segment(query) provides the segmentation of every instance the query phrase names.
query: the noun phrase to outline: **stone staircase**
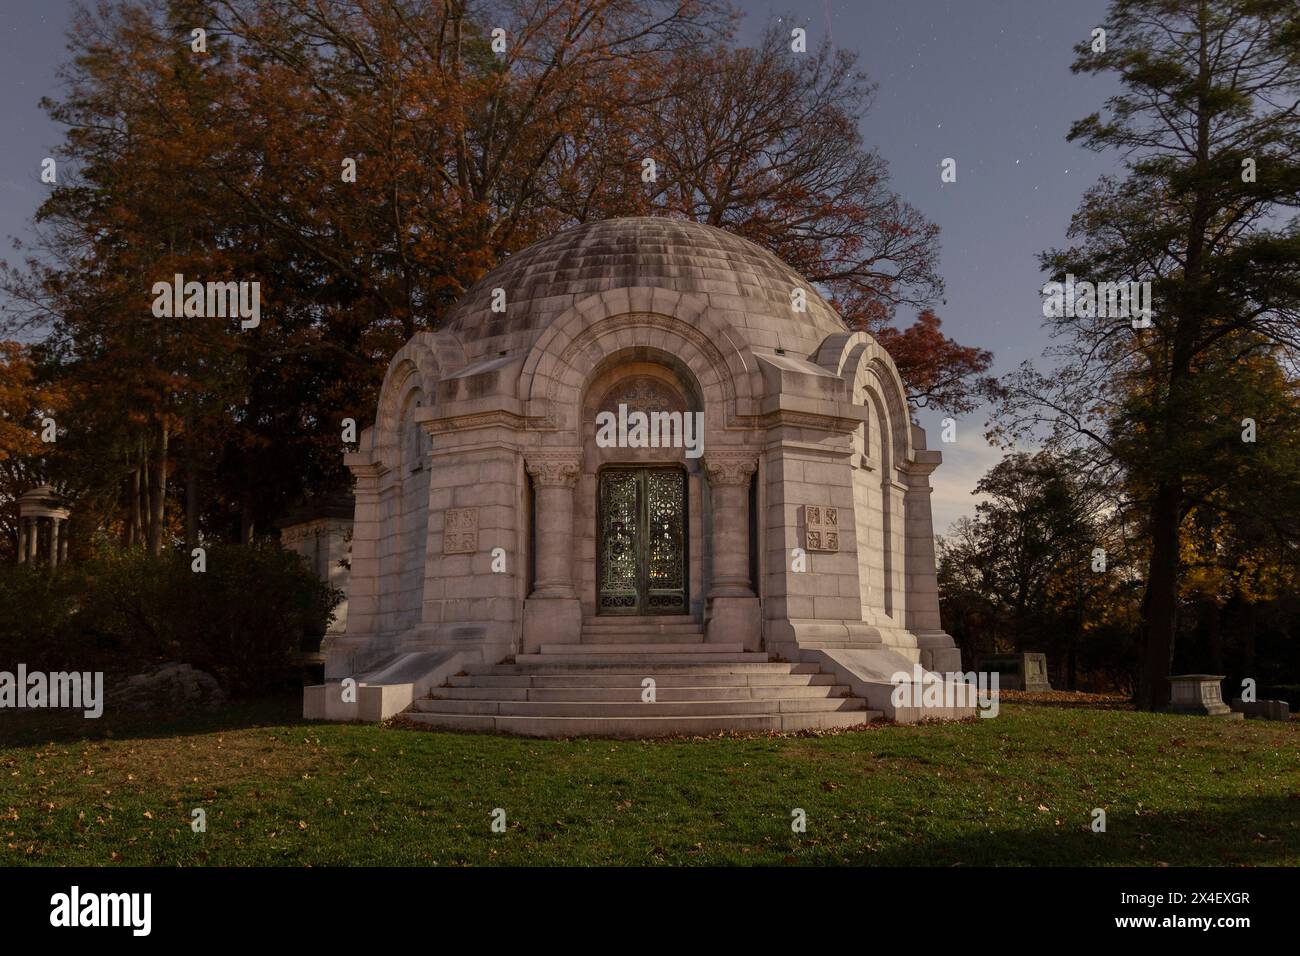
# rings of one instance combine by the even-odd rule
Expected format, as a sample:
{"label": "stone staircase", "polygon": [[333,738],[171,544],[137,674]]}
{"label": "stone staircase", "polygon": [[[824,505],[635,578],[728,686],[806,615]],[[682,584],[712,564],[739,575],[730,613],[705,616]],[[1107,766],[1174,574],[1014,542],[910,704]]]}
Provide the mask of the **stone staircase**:
{"label": "stone staircase", "polygon": [[[416,701],[404,716],[412,721],[446,729],[489,731],[541,737],[595,736],[644,737],[678,734],[709,734],[721,731],[763,732],[846,727],[866,724],[882,716],[814,664],[771,663],[766,653],[746,653],[740,644],[705,643],[699,627],[685,618],[666,618],[601,619],[584,624],[581,644],[543,645],[537,654],[519,654],[513,662],[473,666]],[[654,679],[654,702],[643,701],[644,680]]]}
{"label": "stone staircase", "polygon": [[601,617],[585,619],[581,631],[580,643],[585,645],[670,643],[697,644],[705,642],[702,627],[687,615],[663,615],[657,616],[623,617]]}

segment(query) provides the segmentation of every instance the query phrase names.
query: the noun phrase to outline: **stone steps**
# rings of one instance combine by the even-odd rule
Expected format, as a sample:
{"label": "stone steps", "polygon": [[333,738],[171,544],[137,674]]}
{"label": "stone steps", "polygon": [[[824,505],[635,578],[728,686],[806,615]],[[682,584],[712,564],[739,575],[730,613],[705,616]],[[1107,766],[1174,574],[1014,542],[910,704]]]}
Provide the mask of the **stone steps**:
{"label": "stone steps", "polygon": [[404,716],[411,721],[449,730],[494,732],[534,737],[581,737],[585,736],[633,738],[673,735],[710,735],[724,732],[761,733],[840,728],[866,725],[879,717],[879,712],[863,710],[845,712],[699,716],[568,717],[502,716],[441,713],[407,712]]}
{"label": "stone steps", "polygon": [[[785,675],[816,675],[822,672],[816,663],[800,663],[796,664],[768,662],[763,654],[753,654],[748,657],[764,657],[762,661],[734,661],[734,654],[727,661],[711,662],[700,660],[698,655],[679,661],[667,661],[656,658],[641,658],[630,661],[606,657],[586,663],[584,667],[576,670],[572,665],[544,661],[519,663],[518,658],[512,663],[471,665],[465,668],[465,673],[472,676],[484,675],[499,676],[519,675],[540,676],[554,675],[595,674],[613,676],[654,676]],[[537,657],[541,655],[519,655],[519,657]]]}
{"label": "stone steps", "polygon": [[[512,663],[476,666],[415,701],[405,718],[441,729],[497,732],[539,737],[607,736],[624,738],[740,732],[778,732],[860,726],[882,716],[814,664],[772,663],[764,654],[743,652],[740,645],[707,645],[705,650],[680,651],[672,644],[644,645],[599,644],[594,646],[544,645],[538,654],[518,655]],[[655,703],[642,701],[642,680],[655,679]]]}
{"label": "stone steps", "polygon": [[662,644],[666,643],[687,644],[704,644],[704,634],[700,631],[681,631],[631,630],[623,632],[589,631],[585,629],[581,632],[580,645],[617,644]]}
{"label": "stone steps", "polygon": [[872,650],[878,649],[882,646],[878,642],[862,641],[828,641],[806,640],[800,642],[799,648],[803,650],[818,649]]}
{"label": "stone steps", "polygon": [[583,628],[621,630],[630,627],[648,627],[655,626],[678,627],[699,627],[689,614],[672,614],[670,615],[610,615],[587,618],[583,621]]}
{"label": "stone steps", "polygon": [[866,703],[858,698],[797,698],[779,699],[660,701],[653,703],[637,701],[556,701],[468,700],[422,699],[415,702],[414,709],[417,713],[596,718],[603,717],[634,717],[641,718],[743,715],[766,715],[786,713],[820,713],[866,711]]}
{"label": "stone steps", "polygon": [[638,643],[629,642],[625,643],[598,643],[574,645],[570,644],[542,644],[539,653],[544,656],[555,655],[568,655],[576,652],[588,655],[636,655],[640,657],[665,654],[735,654],[743,651],[743,644],[737,643]]}
{"label": "stone steps", "polygon": [[[634,686],[596,687],[574,686],[562,687],[463,686],[434,688],[429,693],[429,699],[445,700],[584,701],[639,702],[644,689],[639,684]],[[709,686],[687,687],[668,687],[656,683],[656,698],[660,701],[721,700],[757,700],[839,698],[848,696],[848,688],[843,685],[824,684],[809,686],[766,685],[717,687]]]}
{"label": "stone steps", "polygon": [[585,619],[579,639],[583,645],[634,644],[703,644],[704,636],[701,626],[687,615],[664,615],[658,616],[597,617]]}
{"label": "stone steps", "polygon": [[583,623],[582,633],[616,635],[630,632],[647,633],[699,633],[703,630],[696,622],[686,620],[677,623],[663,624],[632,623],[615,626],[601,624]]}
{"label": "stone steps", "polygon": [[608,663],[628,666],[645,660],[651,654],[661,663],[759,663],[767,661],[767,654],[760,652],[751,653],[719,652],[711,649],[717,645],[703,645],[704,650],[683,651],[679,650],[664,650],[663,645],[650,647],[633,645],[603,650],[593,653],[584,647],[578,651],[579,645],[567,645],[576,649],[570,653],[557,652],[516,655],[516,664],[595,664]]}
{"label": "stone steps", "polygon": [[[663,673],[649,667],[626,673],[619,673],[617,668],[601,668],[582,673],[504,674],[457,675],[448,679],[447,686],[453,688],[477,687],[526,688],[563,688],[586,687],[635,688],[639,694],[642,680],[647,676],[654,676],[659,688],[691,688],[765,686],[786,687],[829,685],[835,682],[834,676],[817,673],[732,673],[720,665],[707,665],[686,673]],[[696,674],[694,670],[711,671]]]}

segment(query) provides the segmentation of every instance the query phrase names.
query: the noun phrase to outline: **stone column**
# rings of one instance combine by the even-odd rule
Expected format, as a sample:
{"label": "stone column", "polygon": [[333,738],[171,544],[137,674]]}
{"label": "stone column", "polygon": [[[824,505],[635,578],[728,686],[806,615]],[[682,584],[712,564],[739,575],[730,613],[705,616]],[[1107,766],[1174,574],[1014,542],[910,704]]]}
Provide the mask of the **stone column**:
{"label": "stone column", "polygon": [[749,578],[749,543],[748,492],[751,475],[756,471],[756,461],[752,459],[706,459],[705,468],[711,492],[713,575],[709,597],[754,597]]}
{"label": "stone column", "polygon": [[18,520],[18,536],[17,559],[18,563],[22,564],[26,562],[27,539],[27,519],[20,517]]}
{"label": "stone column", "polygon": [[28,561],[34,564],[38,560],[39,519],[31,518],[29,521],[28,546]]}
{"label": "stone column", "polygon": [[[347,590],[348,626],[345,633],[327,633],[321,644],[325,657],[325,680],[331,682],[355,675],[371,663],[372,643],[380,632],[379,577],[380,482],[386,470],[382,465],[368,461],[369,452],[354,452],[344,459],[355,477],[353,540],[350,577]],[[338,700],[337,683],[328,690],[328,700]],[[380,646],[373,656],[378,656],[390,648]]]}
{"label": "stone column", "polygon": [[528,460],[527,469],[535,488],[536,562],[536,578],[533,596],[570,598],[577,597],[572,584],[574,490],[581,466],[577,460]]}
{"label": "stone column", "polygon": [[68,535],[67,519],[62,517],[59,521],[60,528],[59,543],[59,564],[61,566],[67,562]]}
{"label": "stone column", "polygon": [[58,557],[59,521],[57,517],[50,516],[50,534],[48,555],[51,569],[57,567]]}
{"label": "stone column", "polygon": [[535,556],[536,577],[534,589],[525,602],[524,629],[525,653],[534,652],[544,643],[576,643],[580,640],[582,621],[581,606],[573,585],[574,531],[574,492],[581,469],[580,454],[575,450],[562,452],[539,452],[526,457],[526,468],[533,481],[534,492]]}
{"label": "stone column", "polygon": [[749,536],[748,491],[751,478],[757,467],[756,456],[750,452],[706,454],[704,466],[710,489],[712,508],[712,570],[706,640],[710,642],[741,643],[747,652],[760,650],[761,632],[758,601],[749,582]]}
{"label": "stone column", "polygon": [[941,461],[940,452],[919,447],[915,452],[916,460],[902,465],[908,484],[905,496],[905,537],[906,625],[916,635],[921,665],[929,670],[942,673],[959,672],[961,668],[961,654],[952,637],[943,631],[940,618],[929,476]]}

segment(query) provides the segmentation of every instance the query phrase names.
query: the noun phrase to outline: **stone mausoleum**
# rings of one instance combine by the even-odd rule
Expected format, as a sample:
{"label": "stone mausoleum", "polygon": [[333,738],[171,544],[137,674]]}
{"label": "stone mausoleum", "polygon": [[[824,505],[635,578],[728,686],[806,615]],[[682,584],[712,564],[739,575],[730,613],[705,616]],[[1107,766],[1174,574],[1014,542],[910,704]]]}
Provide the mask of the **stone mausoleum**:
{"label": "stone mausoleum", "polygon": [[[661,218],[630,218],[576,226],[511,256],[470,290],[439,331],[420,332],[391,359],[374,422],[346,460],[356,479],[346,633],[325,638],[326,683],[307,690],[308,717],[381,719],[401,710],[434,725],[534,734],[641,734],[720,729],[784,730],[933,715],[890,702],[891,677],[916,665],[939,672],[960,671],[960,654],[939,623],[929,477],[941,458],[910,418],[904,388],[889,354],[867,333],[850,331],[814,288],[768,251],[718,228]],[[698,421],[699,445],[608,439],[599,422],[639,412],[657,422]]]}

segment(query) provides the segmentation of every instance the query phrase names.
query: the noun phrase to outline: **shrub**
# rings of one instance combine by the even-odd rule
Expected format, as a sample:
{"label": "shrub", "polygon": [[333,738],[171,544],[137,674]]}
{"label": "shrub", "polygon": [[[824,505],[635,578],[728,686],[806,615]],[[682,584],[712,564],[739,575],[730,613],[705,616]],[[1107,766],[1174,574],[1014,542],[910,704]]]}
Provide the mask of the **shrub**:
{"label": "shrub", "polygon": [[74,629],[81,636],[85,656],[97,662],[98,668],[118,672],[135,672],[161,660],[176,659],[182,654],[182,646],[172,639],[165,611],[165,595],[175,577],[179,555],[170,552],[156,557],[141,550],[120,550],[108,552],[88,562],[65,566],[60,572],[73,578],[77,605],[73,610]]}
{"label": "shrub", "polygon": [[164,597],[164,616],[170,625],[169,637],[185,649],[180,659],[213,673],[231,695],[250,695],[268,692],[284,680],[307,633],[324,631],[343,593],[321,582],[296,554],[270,544],[250,547],[217,545],[207,548],[205,573],[191,572],[188,557],[183,556]]}
{"label": "shrub", "polygon": [[194,572],[188,554],[172,551],[156,557],[137,550],[111,552],[84,563],[66,566],[53,574],[47,569],[8,566],[0,574],[0,670],[22,662],[34,669],[89,669],[128,674],[164,660],[181,661],[212,673],[230,696],[252,696],[274,690],[287,676],[305,634],[323,631],[343,594],[319,581],[297,555],[270,544],[262,546],[207,545],[205,572]]}
{"label": "shrub", "polygon": [[34,669],[57,670],[75,666],[80,644],[70,625],[70,612],[73,599],[69,579],[40,566],[0,564],[0,670],[12,671],[20,662]]}

